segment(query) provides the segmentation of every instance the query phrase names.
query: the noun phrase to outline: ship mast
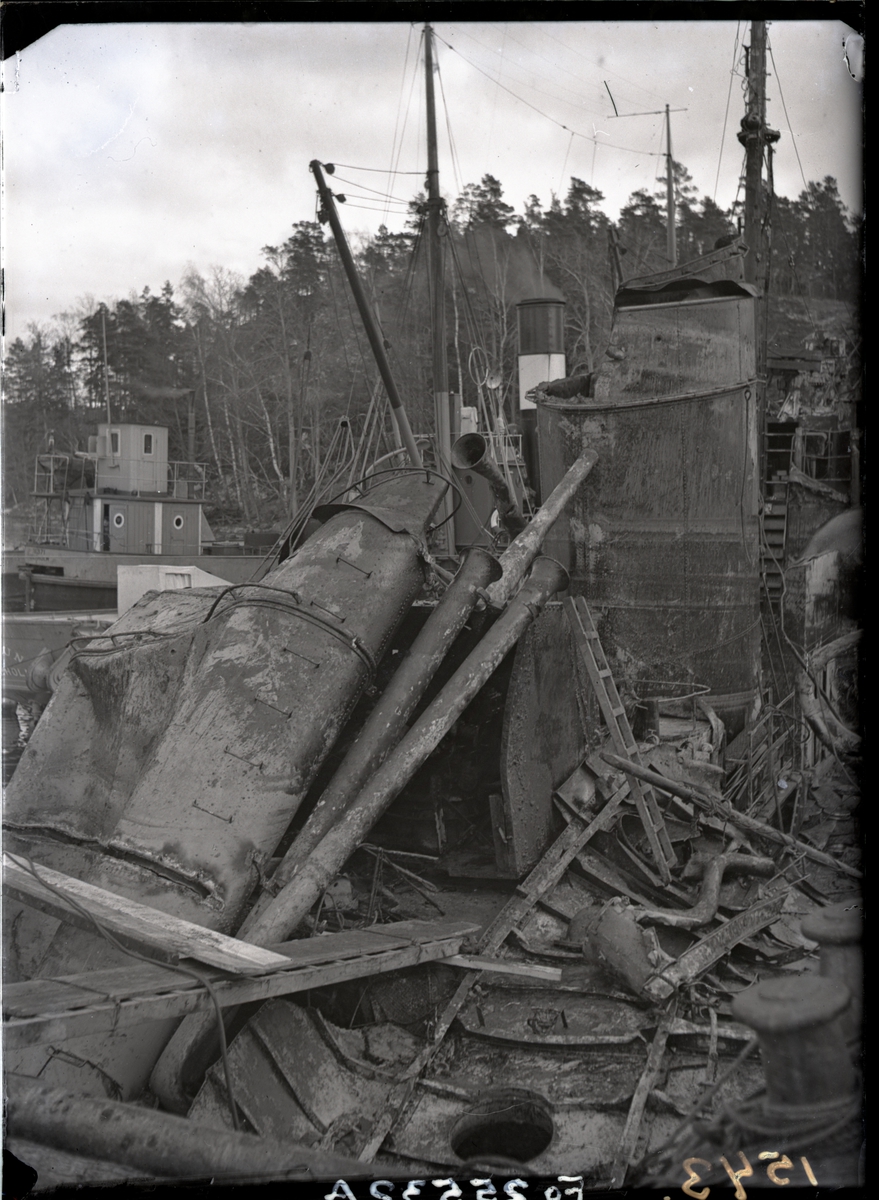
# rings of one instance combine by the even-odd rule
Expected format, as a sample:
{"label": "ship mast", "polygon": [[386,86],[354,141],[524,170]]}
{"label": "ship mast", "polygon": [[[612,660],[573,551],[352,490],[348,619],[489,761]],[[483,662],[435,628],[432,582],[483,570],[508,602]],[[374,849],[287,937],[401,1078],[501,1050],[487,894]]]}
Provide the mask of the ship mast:
{"label": "ship mast", "polygon": [[675,204],[672,148],[670,118],[670,108],[667,103],[665,108],[667,143],[666,183],[667,201],[667,256],[672,267],[677,263],[676,233],[675,224]]}
{"label": "ship mast", "polygon": [[768,333],[768,310],[767,291],[769,280],[769,269],[768,190],[763,181],[763,160],[771,156],[773,144],[779,140],[780,133],[769,128],[766,121],[766,21],[751,22],[751,44],[746,50],[746,72],[748,83],[748,99],[738,138],[746,151],[745,186],[744,237],[749,250],[744,262],[745,281],[757,287],[756,353],[758,421],[761,430],[765,419],[765,386]]}
{"label": "ship mast", "polygon": [[766,149],[779,140],[779,132],[768,128],[766,121],[766,21],[752,21],[751,26],[751,45],[747,48],[746,71],[748,83],[748,101],[738,138],[746,150],[744,239],[750,251],[744,263],[745,280],[763,289],[768,277],[768,251],[766,231],[768,194],[763,185],[762,172]]}
{"label": "ship mast", "polygon": [[[440,471],[449,472],[451,457],[451,425],[444,301],[445,244],[444,229],[445,203],[440,195],[434,79],[434,61],[433,28],[428,24],[424,26],[428,166],[426,180],[427,194],[428,270],[430,301],[432,348],[432,367],[437,460]],[[453,498],[450,490],[443,501],[442,517],[447,551],[451,554],[455,549]]]}

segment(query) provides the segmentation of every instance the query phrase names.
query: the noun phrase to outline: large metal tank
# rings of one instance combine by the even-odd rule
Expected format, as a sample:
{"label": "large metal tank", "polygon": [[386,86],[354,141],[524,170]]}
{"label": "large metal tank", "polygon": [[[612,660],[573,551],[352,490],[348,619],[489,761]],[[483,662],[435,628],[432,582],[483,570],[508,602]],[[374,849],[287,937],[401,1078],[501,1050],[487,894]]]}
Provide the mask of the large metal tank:
{"label": "large metal tank", "polygon": [[572,593],[587,596],[614,670],[641,696],[681,696],[702,691],[734,735],[759,701],[760,649],[756,376],[753,289],[740,282],[741,244],[659,276],[630,282],[618,293],[607,360],[595,376],[593,394],[580,402],[543,401],[538,408],[541,478],[550,490],[586,446],[598,451],[598,463],[547,540],[546,551],[569,567]]}

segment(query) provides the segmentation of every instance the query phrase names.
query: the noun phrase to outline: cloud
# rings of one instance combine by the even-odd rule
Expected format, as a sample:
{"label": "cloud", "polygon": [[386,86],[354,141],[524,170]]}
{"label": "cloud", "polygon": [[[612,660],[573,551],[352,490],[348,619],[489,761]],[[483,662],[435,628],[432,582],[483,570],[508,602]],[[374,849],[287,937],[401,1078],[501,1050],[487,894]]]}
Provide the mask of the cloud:
{"label": "cloud", "polygon": [[[420,30],[401,20],[387,24],[327,22],[62,26],[22,52],[18,91],[5,92],[7,318],[11,330],[69,307],[78,294],[110,296],[180,278],[189,260],[204,271],[215,262],[247,275],[259,266],[261,246],[282,241],[295,221],[313,219],[315,208],[310,159],[416,172],[389,182],[381,172],[338,173],[406,199],[422,187],[425,156],[423,83],[417,58]],[[437,34],[457,50],[438,45],[441,186],[451,200],[466,183],[493,173],[518,211],[532,192],[546,205],[576,174],[605,194],[605,211],[613,217],[635,189],[656,190],[663,146],[662,116],[605,121],[610,106],[602,81],[609,80],[620,113],[687,106],[689,112],[673,115],[674,155],[689,168],[700,194],[712,194],[721,162],[717,202],[726,207],[736,194],[742,151],[736,140],[742,79],[735,77],[723,156],[720,149],[736,22],[470,22],[437,24]],[[840,22],[777,20],[769,29],[776,59],[770,82],[770,119],[780,128],[792,127],[807,179],[836,175],[847,205],[860,203],[860,89],[844,66],[841,43],[851,30]],[[350,230],[401,229],[406,209],[344,182],[349,201],[343,216]],[[781,194],[796,195],[804,186],[788,134],[775,153],[775,182]],[[594,121],[608,133],[600,147],[570,132],[592,134]],[[779,101],[782,85],[789,123]]]}

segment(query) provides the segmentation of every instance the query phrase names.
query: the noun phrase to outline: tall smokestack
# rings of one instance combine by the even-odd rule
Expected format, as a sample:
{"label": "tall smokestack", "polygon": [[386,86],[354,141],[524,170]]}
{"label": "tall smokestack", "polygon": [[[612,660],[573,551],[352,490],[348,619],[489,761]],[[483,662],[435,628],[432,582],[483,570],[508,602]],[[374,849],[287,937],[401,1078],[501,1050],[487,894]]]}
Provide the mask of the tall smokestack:
{"label": "tall smokestack", "polygon": [[536,404],[527,398],[527,393],[540,383],[564,377],[566,373],[564,346],[564,299],[532,298],[517,303],[518,339],[519,409],[519,423],[523,436],[523,451],[532,487],[540,498],[539,462],[536,423]]}

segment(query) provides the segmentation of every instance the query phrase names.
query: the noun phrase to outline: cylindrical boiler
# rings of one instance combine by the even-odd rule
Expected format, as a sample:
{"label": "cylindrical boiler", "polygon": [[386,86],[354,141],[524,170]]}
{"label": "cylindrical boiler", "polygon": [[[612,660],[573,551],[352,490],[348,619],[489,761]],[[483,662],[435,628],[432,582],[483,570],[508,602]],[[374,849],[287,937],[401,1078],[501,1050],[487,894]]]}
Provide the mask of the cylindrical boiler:
{"label": "cylindrical boiler", "polygon": [[541,473],[544,488],[551,488],[585,447],[597,451],[598,464],[551,533],[545,549],[570,568],[572,592],[587,596],[611,662],[643,697],[709,689],[706,699],[724,720],[730,736],[738,732],[759,701],[760,647],[757,443],[753,293],[740,283],[677,279],[670,287],[620,292],[606,362],[596,375],[594,396],[580,403],[545,401],[537,406]]}

